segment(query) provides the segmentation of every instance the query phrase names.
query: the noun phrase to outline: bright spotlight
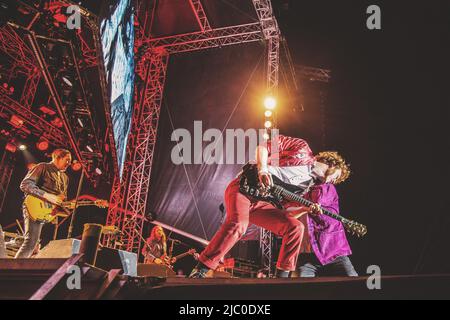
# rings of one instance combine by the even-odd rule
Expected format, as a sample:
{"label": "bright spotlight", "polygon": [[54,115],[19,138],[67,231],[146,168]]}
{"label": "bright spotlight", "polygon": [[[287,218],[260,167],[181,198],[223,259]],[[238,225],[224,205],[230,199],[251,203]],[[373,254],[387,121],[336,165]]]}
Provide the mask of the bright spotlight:
{"label": "bright spotlight", "polygon": [[265,117],[269,118],[270,117],[272,116],[273,112],[269,110],[266,110],[265,113]]}
{"label": "bright spotlight", "polygon": [[39,151],[46,151],[49,147],[49,142],[46,140],[42,138],[37,142],[36,146]]}
{"label": "bright spotlight", "polygon": [[264,105],[266,109],[272,110],[276,108],[277,103],[275,99],[276,98],[270,97],[266,97],[264,101]]}
{"label": "bright spotlight", "polygon": [[20,144],[19,146],[19,150],[23,151],[27,150],[27,146],[24,144]]}
{"label": "bright spotlight", "polygon": [[264,125],[266,129],[267,128],[268,129],[272,127],[272,122],[270,121],[266,121]]}

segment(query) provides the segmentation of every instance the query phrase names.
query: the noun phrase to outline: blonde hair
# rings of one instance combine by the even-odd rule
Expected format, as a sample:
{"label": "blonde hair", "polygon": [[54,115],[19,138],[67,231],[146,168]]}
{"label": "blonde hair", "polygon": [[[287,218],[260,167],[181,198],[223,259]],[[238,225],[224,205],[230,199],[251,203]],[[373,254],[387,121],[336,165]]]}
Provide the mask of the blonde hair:
{"label": "blonde hair", "polygon": [[157,230],[161,230],[162,232],[162,236],[160,241],[159,239],[159,243],[161,243],[163,247],[164,254],[168,253],[167,252],[166,233],[165,235],[164,229],[160,226],[155,226],[152,230],[151,232],[150,239],[151,242],[157,242],[156,235]]}
{"label": "blonde hair", "polygon": [[326,152],[321,152],[315,157],[318,162],[324,163],[330,166],[338,168],[342,170],[340,177],[336,180],[336,184],[342,183],[348,179],[351,173],[350,166],[337,152],[333,151],[324,151]]}

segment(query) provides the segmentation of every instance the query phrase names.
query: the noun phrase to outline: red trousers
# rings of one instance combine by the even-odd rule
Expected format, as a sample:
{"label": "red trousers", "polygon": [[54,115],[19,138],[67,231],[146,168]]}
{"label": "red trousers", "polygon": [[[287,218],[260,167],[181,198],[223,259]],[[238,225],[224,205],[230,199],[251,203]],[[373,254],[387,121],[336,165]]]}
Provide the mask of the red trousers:
{"label": "red trousers", "polygon": [[199,260],[211,269],[216,269],[220,261],[226,254],[239,240],[246,231],[249,223],[257,225],[274,233],[282,238],[282,243],[276,268],[284,270],[291,271],[295,270],[303,236],[306,227],[298,220],[289,216],[288,212],[276,208],[270,204],[262,202],[258,202],[252,205],[251,201],[244,195],[239,192],[239,179],[234,179],[228,186],[225,193],[226,220],[212,239],[207,247],[200,255]]}

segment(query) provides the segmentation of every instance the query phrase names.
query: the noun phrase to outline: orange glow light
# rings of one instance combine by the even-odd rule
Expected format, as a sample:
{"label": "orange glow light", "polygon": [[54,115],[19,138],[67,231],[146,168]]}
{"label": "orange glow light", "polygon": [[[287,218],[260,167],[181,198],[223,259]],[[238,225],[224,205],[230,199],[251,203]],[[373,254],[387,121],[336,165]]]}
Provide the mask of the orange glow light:
{"label": "orange glow light", "polygon": [[276,98],[270,97],[266,97],[264,101],[264,105],[266,109],[271,110],[275,109],[275,108],[277,104],[276,100],[274,99]]}

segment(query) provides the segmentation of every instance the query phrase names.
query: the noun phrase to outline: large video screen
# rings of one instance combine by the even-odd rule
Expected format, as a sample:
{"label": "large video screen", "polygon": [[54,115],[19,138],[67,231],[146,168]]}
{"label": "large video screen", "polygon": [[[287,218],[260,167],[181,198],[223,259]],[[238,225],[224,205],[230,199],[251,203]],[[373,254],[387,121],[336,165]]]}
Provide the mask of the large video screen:
{"label": "large video screen", "polygon": [[109,91],[111,106],[111,114],[120,178],[122,175],[128,137],[130,132],[133,109],[134,73],[134,12],[132,4],[132,0],[106,0],[102,9],[100,27],[103,55]]}

